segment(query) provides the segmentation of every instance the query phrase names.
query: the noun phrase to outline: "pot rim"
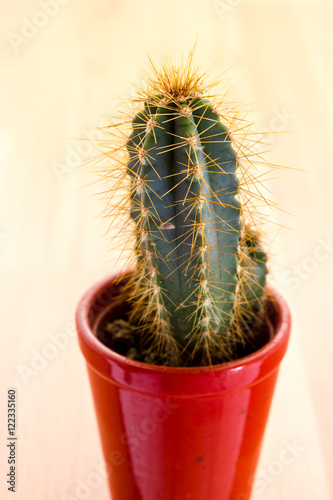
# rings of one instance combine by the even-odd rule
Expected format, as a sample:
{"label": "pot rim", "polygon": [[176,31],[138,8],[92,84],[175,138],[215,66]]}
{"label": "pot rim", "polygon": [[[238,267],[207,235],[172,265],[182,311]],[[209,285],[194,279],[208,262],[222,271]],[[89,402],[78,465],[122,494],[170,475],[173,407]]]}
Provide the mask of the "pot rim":
{"label": "pot rim", "polygon": [[[76,322],[81,348],[88,362],[85,350],[94,351],[94,354],[111,362],[115,362],[119,365],[139,371],[149,373],[193,375],[207,372],[210,374],[218,372],[231,371],[236,371],[250,364],[262,363],[264,359],[275,355],[277,366],[285,353],[290,333],[291,318],[289,309],[283,297],[270,286],[266,287],[273,300],[277,321],[274,327],[274,337],[262,347],[256,351],[244,357],[234,360],[209,366],[189,367],[173,367],[150,364],[130,359],[114,351],[105,345],[98,339],[94,333],[94,329],[89,318],[99,295],[106,291],[114,281],[122,276],[126,277],[129,272],[117,272],[109,277],[98,282],[89,289],[83,296],[79,302],[76,312]],[[104,308],[101,308],[102,312],[109,304],[105,304]],[[95,321],[98,316],[95,314]]]}

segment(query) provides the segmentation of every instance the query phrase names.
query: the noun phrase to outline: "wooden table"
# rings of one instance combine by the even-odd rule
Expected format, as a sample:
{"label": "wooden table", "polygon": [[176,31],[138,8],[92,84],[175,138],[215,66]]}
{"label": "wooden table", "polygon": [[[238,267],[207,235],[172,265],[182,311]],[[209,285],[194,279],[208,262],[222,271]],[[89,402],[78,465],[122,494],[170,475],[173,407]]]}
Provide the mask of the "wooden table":
{"label": "wooden table", "polygon": [[[282,230],[272,252],[275,271],[270,280],[287,298],[292,308],[293,326],[290,348],[282,366],[258,471],[253,500],[327,500],[332,497],[333,485],[328,472],[333,461],[332,432],[332,362],[333,339],[331,326],[333,262],[332,196],[333,78],[331,29],[333,5],[329,0],[272,0],[174,1],[163,3],[144,0],[140,2],[56,0],[33,2],[20,0],[3,6],[1,37],[2,126],[1,131],[1,200],[0,257],[2,293],[1,375],[1,498],[15,498],[7,489],[6,397],[8,387],[17,388],[18,423],[17,436],[18,477],[16,499],[61,500],[108,498],[96,426],[84,363],[73,332],[73,316],[78,299],[88,286],[113,271],[117,252],[105,236],[106,224],[99,216],[103,202],[92,194],[102,190],[85,161],[94,153],[92,142],[77,139],[93,136],[93,129],[101,124],[101,115],[119,104],[126,91],[127,80],[135,80],[147,50],[157,57],[166,50],[171,52],[179,47],[187,51],[197,38],[197,61],[216,62],[216,75],[233,65],[232,73],[244,76],[237,92],[258,102],[258,129],[278,132],[269,139],[274,146],[269,158],[273,162],[305,171],[285,170],[271,183],[272,197],[291,216],[276,210],[273,220],[290,229]],[[283,462],[285,448],[292,449],[294,460]],[[58,337],[64,339],[60,347],[55,344]],[[282,130],[294,131],[279,135]]]}

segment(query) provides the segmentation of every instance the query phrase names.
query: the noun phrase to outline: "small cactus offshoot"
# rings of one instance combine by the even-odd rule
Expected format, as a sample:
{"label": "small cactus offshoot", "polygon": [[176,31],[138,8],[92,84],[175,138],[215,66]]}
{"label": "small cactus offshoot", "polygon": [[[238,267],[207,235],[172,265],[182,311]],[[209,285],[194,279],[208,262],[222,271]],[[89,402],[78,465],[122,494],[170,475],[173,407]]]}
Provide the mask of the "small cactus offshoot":
{"label": "small cactus offshoot", "polygon": [[[153,75],[132,101],[133,116],[126,115],[122,125],[130,125],[130,130],[122,135],[121,143],[109,148],[110,140],[107,141],[105,155],[112,160],[105,175],[118,178],[111,189],[111,207],[108,213],[110,220],[114,215],[114,206],[125,219],[123,229],[129,233],[129,242],[132,246],[131,265],[135,267],[123,289],[123,296],[130,306],[129,323],[136,326],[136,335],[141,337],[146,354],[143,360],[149,362],[160,359],[167,365],[183,366],[216,364],[238,357],[239,347],[251,343],[255,345],[255,331],[262,329],[266,278],[266,255],[262,248],[253,200],[262,199],[256,178],[250,173],[252,160],[255,153],[247,141],[248,125],[226,102],[226,96],[213,96],[213,84],[204,84],[205,76],[199,76],[191,54],[188,60],[178,68],[166,61],[159,70],[153,64]],[[117,202],[117,194],[124,195],[121,203]],[[110,124],[109,132],[112,138],[114,129]]]}

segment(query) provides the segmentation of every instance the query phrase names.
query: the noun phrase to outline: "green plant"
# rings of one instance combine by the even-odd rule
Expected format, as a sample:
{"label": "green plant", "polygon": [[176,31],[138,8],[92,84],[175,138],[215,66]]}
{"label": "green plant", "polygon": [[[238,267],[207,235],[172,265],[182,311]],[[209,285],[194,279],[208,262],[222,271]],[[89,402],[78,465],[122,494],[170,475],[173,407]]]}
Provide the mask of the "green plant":
{"label": "green plant", "polygon": [[[262,330],[266,276],[266,255],[261,247],[252,201],[257,197],[255,179],[250,172],[252,149],[244,140],[248,134],[248,124],[233,110],[227,107],[225,96],[219,101],[210,95],[212,84],[204,85],[204,76],[199,76],[191,58],[179,69],[166,62],[160,71],[154,67],[154,76],[133,101],[139,109],[130,117],[131,130],[120,147],[105,151],[108,157],[114,159],[120,150],[127,149],[126,157],[119,160],[113,169],[128,188],[121,208],[131,220],[124,224],[124,228],[132,227],[131,240],[134,235],[135,269],[123,289],[123,298],[131,305],[127,323],[118,323],[117,334],[140,336],[145,361],[175,365],[208,364],[217,363],[237,357],[248,344],[256,345],[256,335]],[[128,355],[137,357],[136,349],[132,348]],[[118,182],[112,191],[113,199],[119,187]],[[237,130],[243,140],[235,139]]]}

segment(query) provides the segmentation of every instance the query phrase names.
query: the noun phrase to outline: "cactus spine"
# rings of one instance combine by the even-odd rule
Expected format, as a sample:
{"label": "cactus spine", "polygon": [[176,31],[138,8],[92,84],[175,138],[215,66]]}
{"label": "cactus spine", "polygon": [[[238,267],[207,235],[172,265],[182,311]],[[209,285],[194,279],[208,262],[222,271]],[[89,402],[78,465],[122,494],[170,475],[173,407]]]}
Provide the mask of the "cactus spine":
{"label": "cactus spine", "polygon": [[136,273],[125,287],[132,305],[131,321],[139,323],[146,335],[153,339],[152,347],[168,353],[169,364],[190,364],[195,359],[198,364],[210,364],[232,357],[233,347],[260,316],[266,276],[266,256],[260,246],[258,234],[245,223],[244,209],[240,202],[239,161],[228,126],[221,121],[218,111],[200,89],[194,74],[183,70],[181,75],[176,71],[171,78],[167,72],[159,74],[150,96],[144,99],[142,108],[132,120],[132,130],[126,142],[128,157],[126,169],[130,184],[130,215],[135,227]]}

